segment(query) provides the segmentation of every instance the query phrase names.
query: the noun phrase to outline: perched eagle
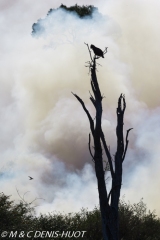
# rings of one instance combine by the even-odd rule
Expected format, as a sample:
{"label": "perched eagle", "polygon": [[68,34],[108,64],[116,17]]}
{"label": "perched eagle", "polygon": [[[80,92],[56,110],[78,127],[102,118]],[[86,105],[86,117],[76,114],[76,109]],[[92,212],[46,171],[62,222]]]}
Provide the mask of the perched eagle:
{"label": "perched eagle", "polygon": [[93,50],[94,54],[103,58],[104,58],[103,51],[102,50],[98,48],[93,45],[92,45],[89,47]]}

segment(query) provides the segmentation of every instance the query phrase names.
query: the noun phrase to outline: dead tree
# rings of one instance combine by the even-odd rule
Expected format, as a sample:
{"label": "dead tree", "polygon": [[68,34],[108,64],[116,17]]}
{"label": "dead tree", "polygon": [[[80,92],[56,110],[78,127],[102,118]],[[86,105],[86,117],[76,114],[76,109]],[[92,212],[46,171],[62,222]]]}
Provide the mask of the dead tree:
{"label": "dead tree", "polygon": [[[95,165],[95,171],[97,179],[99,196],[100,207],[102,223],[103,240],[119,240],[119,228],[118,207],[122,182],[122,164],[124,160],[127,151],[128,143],[128,134],[131,129],[127,129],[125,146],[124,147],[123,128],[123,119],[126,106],[125,97],[122,93],[118,99],[117,116],[117,126],[116,130],[117,140],[117,149],[114,161],[111,156],[109,148],[107,145],[101,125],[102,113],[102,97],[101,93],[97,79],[96,72],[96,61],[99,57],[96,56],[92,57],[88,44],[87,44],[90,55],[91,60],[92,61],[88,62],[91,75],[91,87],[94,94],[89,97],[96,110],[95,124],[92,118],[84,103],[80,97],[73,93],[72,93],[77,99],[81,104],[89,120],[90,126],[91,134],[89,134],[89,142],[88,144],[90,153]],[[111,175],[112,181],[111,190],[109,191],[107,190],[105,180],[105,167],[103,162],[103,158],[102,147],[103,147],[108,160],[107,164],[108,164]],[[94,153],[92,153],[91,148],[91,135],[93,139],[94,145]],[[104,54],[108,51],[106,47]]]}

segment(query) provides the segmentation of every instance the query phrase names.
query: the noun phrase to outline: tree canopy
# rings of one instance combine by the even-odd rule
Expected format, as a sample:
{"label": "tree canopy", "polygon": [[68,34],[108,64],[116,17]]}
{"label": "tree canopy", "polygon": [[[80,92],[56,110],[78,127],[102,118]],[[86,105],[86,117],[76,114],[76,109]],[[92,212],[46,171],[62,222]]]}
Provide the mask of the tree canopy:
{"label": "tree canopy", "polygon": [[[92,17],[92,15],[95,10],[97,10],[97,8],[92,5],[80,6],[76,4],[74,6],[68,7],[66,5],[60,4],[62,5],[58,8],[64,9],[69,12],[73,12],[77,14],[80,18],[88,17]],[[54,10],[52,9],[50,9],[48,13],[49,14]]]}
{"label": "tree canopy", "polygon": [[48,12],[46,17],[42,19],[38,19],[37,23],[34,23],[32,26],[32,34],[33,36],[38,33],[39,34],[45,32],[45,28],[43,24],[48,17],[53,13],[57,11],[62,9],[64,10],[68,13],[73,13],[77,15],[80,19],[88,18],[92,18],[93,14],[94,11],[98,11],[98,8],[95,7],[91,5],[81,6],[80,6],[76,4],[74,6],[68,7],[65,5],[61,4],[59,8],[55,9],[50,9]]}

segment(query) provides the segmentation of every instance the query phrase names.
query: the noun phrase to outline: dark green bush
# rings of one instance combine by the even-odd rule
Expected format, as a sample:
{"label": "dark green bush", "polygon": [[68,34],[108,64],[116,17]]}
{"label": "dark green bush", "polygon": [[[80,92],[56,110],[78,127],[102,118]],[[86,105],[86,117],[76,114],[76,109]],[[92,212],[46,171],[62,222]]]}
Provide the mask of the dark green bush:
{"label": "dark green bush", "polygon": [[[61,232],[65,231],[86,231],[83,238],[85,240],[101,240],[102,238],[101,223],[100,212],[98,208],[94,208],[91,212],[86,209],[81,209],[81,211],[77,213],[71,213],[67,214],[57,213],[56,212],[43,215],[42,214],[37,218],[35,214],[34,209],[29,206],[31,205],[21,202],[17,204],[10,200],[10,197],[5,195],[2,192],[0,195],[0,235],[2,231],[18,231],[19,233],[23,230],[26,234],[29,231],[37,232],[35,231],[57,231]],[[132,205],[123,201],[121,201],[119,205],[120,233],[120,240],[160,240],[160,219],[156,216],[154,212],[147,211],[146,205],[145,205],[142,200],[138,203]],[[47,239],[72,239],[77,239],[75,238],[69,238],[65,237],[63,238],[44,238]],[[22,239],[29,239],[25,235]],[[11,239],[21,239],[16,237]],[[34,239],[43,239],[38,237]],[[7,237],[4,239],[7,240]]]}

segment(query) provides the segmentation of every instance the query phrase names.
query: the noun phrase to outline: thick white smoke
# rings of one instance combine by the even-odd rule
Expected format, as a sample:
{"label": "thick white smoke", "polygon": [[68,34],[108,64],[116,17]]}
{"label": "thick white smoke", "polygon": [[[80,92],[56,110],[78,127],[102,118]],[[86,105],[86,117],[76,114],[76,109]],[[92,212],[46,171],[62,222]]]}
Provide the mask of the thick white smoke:
{"label": "thick white smoke", "polygon": [[[160,72],[158,64],[160,59],[158,47],[160,38],[158,22],[159,5],[156,1],[152,1],[152,5],[147,1],[133,1],[129,3],[125,0],[109,2],[99,1],[98,5],[93,1],[80,1],[79,4],[94,4],[104,16],[100,17],[96,12],[93,19],[80,20],[74,15],[68,15],[63,11],[58,11],[53,25],[54,16],[45,21],[46,32],[40,37],[35,38],[31,37],[32,24],[40,18],[44,18],[49,9],[60,7],[61,1],[46,1],[35,1],[34,6],[32,1],[20,1],[16,0],[11,5],[9,1],[2,1],[0,18],[2,29],[0,51],[1,49],[0,80],[1,85],[0,94],[1,98],[0,105],[0,155],[1,159],[0,166],[0,181],[2,192],[11,195],[13,199],[20,199],[15,189],[17,188],[22,197],[25,192],[31,191],[24,196],[27,202],[31,201],[35,198],[45,198],[37,201],[38,205],[37,212],[46,212],[55,210],[64,211],[76,211],[82,207],[88,207],[92,209],[98,202],[98,195],[94,170],[87,146],[88,142],[89,124],[86,116],[80,105],[71,93],[72,91],[81,97],[94,117],[94,110],[89,99],[89,92],[90,88],[88,70],[84,65],[89,59],[89,54],[85,42],[96,45],[102,49],[109,47],[104,59],[99,59],[100,65],[97,74],[102,92],[105,96],[103,103],[103,124],[108,146],[109,144],[114,155],[116,148],[116,138],[115,133],[117,100],[120,94],[124,93],[126,97],[127,107],[125,115],[125,130],[131,127],[135,128],[130,134],[130,142],[124,165],[124,171],[122,192],[131,202],[139,201],[142,196],[151,209],[156,209],[158,214],[160,214],[158,202],[159,194],[157,190],[160,180],[158,171],[159,167],[159,160],[160,112],[158,95],[159,91],[159,79]],[[76,1],[67,1],[68,6],[76,4]],[[32,176],[35,180],[29,181],[27,176]]]}

